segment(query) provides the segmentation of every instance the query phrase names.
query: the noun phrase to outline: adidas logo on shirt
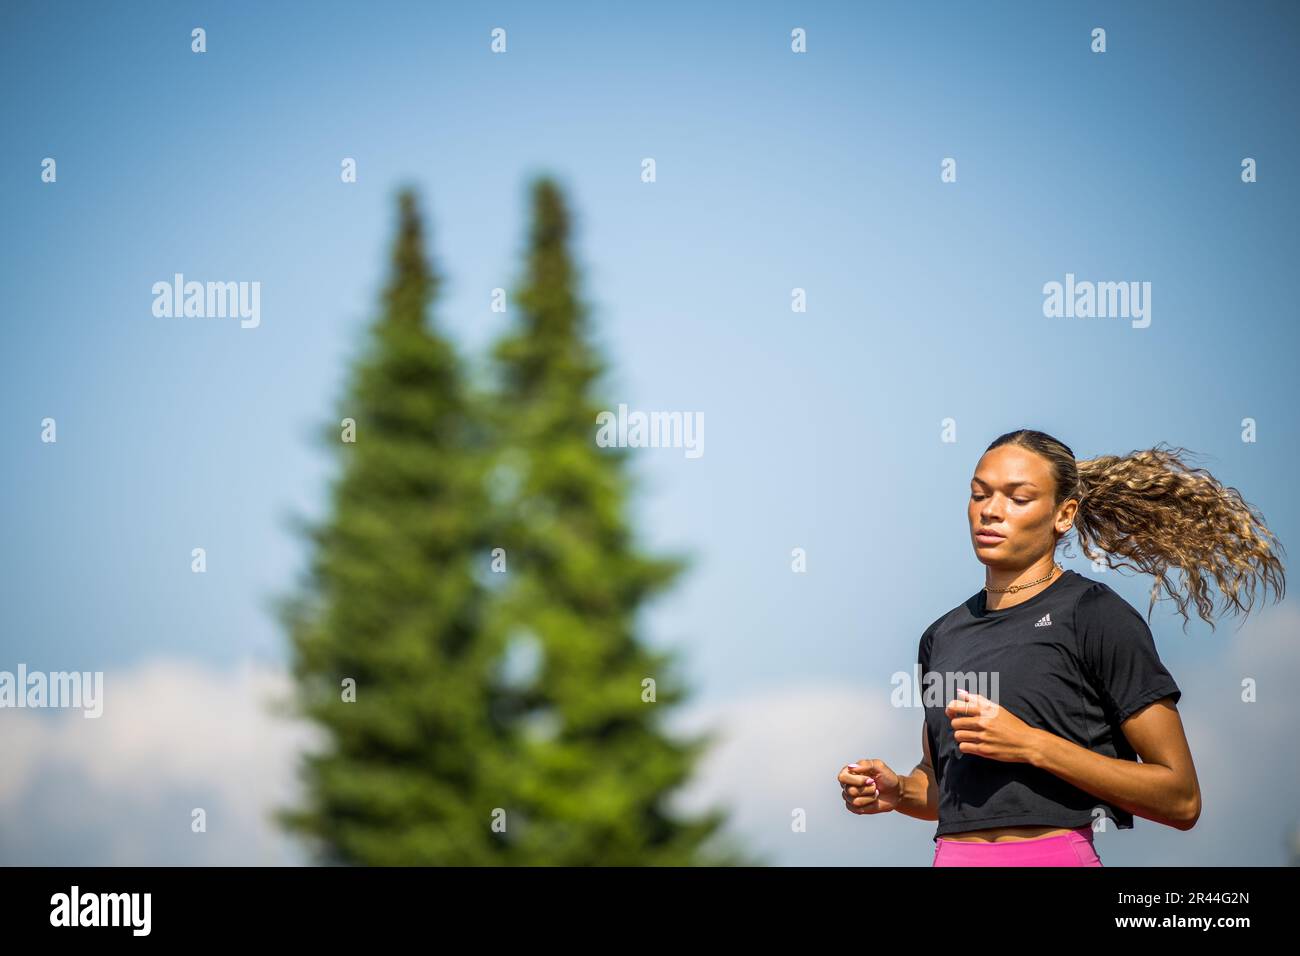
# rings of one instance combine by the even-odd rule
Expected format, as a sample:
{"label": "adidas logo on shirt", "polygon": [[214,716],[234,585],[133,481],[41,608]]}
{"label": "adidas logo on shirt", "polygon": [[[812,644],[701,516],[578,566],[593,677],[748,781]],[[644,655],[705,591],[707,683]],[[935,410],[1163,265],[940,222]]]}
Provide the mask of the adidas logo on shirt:
{"label": "adidas logo on shirt", "polygon": [[1052,623],[1050,619],[1050,613],[1043,616],[1034,626],[1037,627],[1050,626]]}

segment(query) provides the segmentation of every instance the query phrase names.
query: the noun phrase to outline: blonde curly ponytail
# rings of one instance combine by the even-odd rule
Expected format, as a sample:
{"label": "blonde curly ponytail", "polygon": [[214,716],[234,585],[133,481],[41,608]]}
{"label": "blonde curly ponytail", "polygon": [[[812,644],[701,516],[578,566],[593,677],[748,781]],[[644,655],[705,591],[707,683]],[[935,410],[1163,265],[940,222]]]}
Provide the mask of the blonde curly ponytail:
{"label": "blonde curly ponytail", "polygon": [[[1155,576],[1148,619],[1162,588],[1177,604],[1187,630],[1189,601],[1195,601],[1197,613],[1214,628],[1212,599],[1208,579],[1212,576],[1225,598],[1223,611],[1249,613],[1255,603],[1257,583],[1262,586],[1264,601],[1271,586],[1280,602],[1285,592],[1285,573],[1278,554],[1284,550],[1259,513],[1233,488],[1224,486],[1205,469],[1189,467],[1182,459],[1192,453],[1162,444],[1122,456],[1108,455],[1077,461],[1070,449],[1051,435],[1025,428],[999,437],[988,448],[1016,444],[1046,457],[1056,480],[1056,507],[1072,497],[1080,503],[1073,524],[1085,556],[1114,568],[1125,567]],[[1184,590],[1177,589],[1167,576],[1172,567],[1182,570]]]}

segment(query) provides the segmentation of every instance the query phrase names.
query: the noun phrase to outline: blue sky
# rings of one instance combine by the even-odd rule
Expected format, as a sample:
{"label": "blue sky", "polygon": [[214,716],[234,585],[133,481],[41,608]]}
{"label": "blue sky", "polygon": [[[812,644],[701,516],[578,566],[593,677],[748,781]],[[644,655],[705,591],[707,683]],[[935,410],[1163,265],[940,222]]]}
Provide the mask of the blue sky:
{"label": "blue sky", "polygon": [[[910,668],[921,629],[984,583],[965,526],[966,480],[987,443],[1019,425],[1055,433],[1082,458],[1169,442],[1204,454],[1203,465],[1258,507],[1284,543],[1296,540],[1295,179],[1285,170],[1297,147],[1297,8],[1283,3],[1066,4],[469,4],[229,3],[6,4],[0,15],[0,91],[6,119],[0,169],[6,248],[0,271],[9,306],[0,390],[9,466],[0,475],[7,538],[0,573],[7,618],[0,636],[0,668],[105,670],[107,691],[165,659],[211,677],[285,665],[285,643],[265,603],[290,586],[305,557],[286,515],[318,515],[330,465],[310,436],[330,415],[384,277],[399,184],[417,186],[445,292],[437,320],[475,358],[511,318],[490,311],[490,291],[518,277],[530,176],[547,171],[563,182],[578,225],[575,246],[598,340],[612,366],[606,407],[702,412],[706,425],[703,458],[664,448],[638,451],[635,521],[647,548],[694,553],[695,569],[644,616],[646,641],[682,649],[701,713],[728,713],[743,736],[769,701],[880,698],[893,672]],[[1276,695],[1300,676],[1293,646],[1252,640],[1253,626],[1293,635],[1290,600],[1275,618],[1183,632],[1167,604],[1152,619],[1163,659],[1187,690],[1181,710],[1208,728],[1238,708],[1240,668],[1268,664]],[[201,281],[261,281],[261,324],[153,317],[151,285],[178,272]],[[1152,321],[1044,318],[1042,286],[1070,273],[1080,280],[1151,282]],[[885,731],[849,727],[805,800],[839,802],[834,771],[868,754],[909,770],[918,756],[919,712]],[[1273,853],[1299,790],[1293,769],[1261,801],[1254,830],[1203,818],[1203,857]],[[839,810],[823,842],[771,843],[777,861],[827,863],[862,822]],[[1142,823],[1099,849],[1106,862],[1171,836]],[[930,826],[891,820],[901,854],[929,845]],[[1145,613],[1149,579],[1102,577]],[[1243,717],[1243,733],[1275,739],[1297,765],[1293,736]],[[1199,766],[1245,761],[1192,743]],[[804,771],[775,760],[770,772],[805,787]],[[809,573],[790,573],[791,548],[808,550]],[[338,181],[343,157],[358,160],[358,183]],[[189,572],[194,546],[207,548],[208,573]],[[39,441],[45,417],[58,420],[58,444]],[[194,26],[206,28],[208,53],[189,51]],[[493,28],[506,29],[508,53],[490,53]],[[808,53],[790,52],[793,28],[806,29]],[[58,183],[40,181],[43,158],[57,160]],[[1258,182],[1241,182],[1242,158],[1258,162]],[[807,289],[807,312],[790,311],[794,287]],[[640,181],[642,158],[655,158],[657,182]],[[957,160],[957,182],[939,181],[944,158]],[[1106,53],[1089,51],[1096,26],[1107,30]],[[782,809],[749,825],[781,830]],[[1257,422],[1258,441],[1242,442],[1242,419]],[[941,422],[952,418],[958,441],[941,442]],[[40,829],[20,853],[40,855]]]}

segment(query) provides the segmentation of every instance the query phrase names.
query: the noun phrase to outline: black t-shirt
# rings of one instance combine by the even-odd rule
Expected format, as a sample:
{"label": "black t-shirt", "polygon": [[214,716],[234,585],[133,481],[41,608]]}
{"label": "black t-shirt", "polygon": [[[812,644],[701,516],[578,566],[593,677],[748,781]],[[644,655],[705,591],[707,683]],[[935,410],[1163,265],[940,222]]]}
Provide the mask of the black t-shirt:
{"label": "black t-shirt", "polygon": [[1013,607],[989,611],[983,589],[933,623],[921,637],[918,656],[926,727],[939,793],[937,838],[948,833],[1008,826],[1036,825],[1071,828],[1092,824],[1096,810],[1111,818],[1119,829],[1133,828],[1133,815],[1032,764],[1001,761],[960,751],[945,708],[959,686],[994,700],[1026,723],[1107,756],[1137,761],[1137,756],[1119,726],[1142,707],[1167,696],[1177,702],[1182,693],[1159,658],[1150,629],[1141,614],[1105,584],[1067,570],[1041,592]]}

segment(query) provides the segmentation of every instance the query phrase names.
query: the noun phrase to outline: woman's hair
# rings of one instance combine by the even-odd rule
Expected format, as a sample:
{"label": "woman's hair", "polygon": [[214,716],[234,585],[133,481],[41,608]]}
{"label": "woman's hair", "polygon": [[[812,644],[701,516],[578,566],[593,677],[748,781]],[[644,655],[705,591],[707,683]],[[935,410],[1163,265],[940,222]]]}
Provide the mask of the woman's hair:
{"label": "woman's hair", "polygon": [[[1099,560],[1090,544],[1105,552],[1104,562],[1111,567],[1128,567],[1154,576],[1148,620],[1162,586],[1175,601],[1187,627],[1187,600],[1195,600],[1198,614],[1214,628],[1208,578],[1212,576],[1226,597],[1224,610],[1249,612],[1255,601],[1256,577],[1262,582],[1265,601],[1270,584],[1280,600],[1285,591],[1284,571],[1276,552],[1285,550],[1257,513],[1234,488],[1226,488],[1206,470],[1189,468],[1178,454],[1191,455],[1184,449],[1156,448],[1131,452],[1125,456],[1104,455],[1077,462],[1070,448],[1041,430],[1021,429],[999,436],[987,449],[1014,443],[1047,459],[1056,483],[1055,507],[1073,497],[1080,503],[1073,523],[1082,549],[1090,560]],[[1180,593],[1165,575],[1172,566],[1182,570],[1187,594]]]}

